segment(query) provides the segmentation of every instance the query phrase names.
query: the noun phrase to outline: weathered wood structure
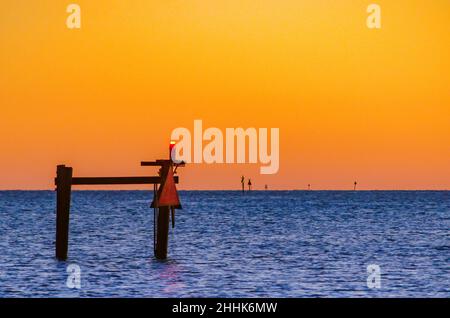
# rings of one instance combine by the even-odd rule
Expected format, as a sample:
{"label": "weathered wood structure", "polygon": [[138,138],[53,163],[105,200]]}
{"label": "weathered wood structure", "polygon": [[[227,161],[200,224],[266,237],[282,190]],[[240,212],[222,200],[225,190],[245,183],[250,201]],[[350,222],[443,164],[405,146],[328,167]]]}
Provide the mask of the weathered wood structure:
{"label": "weathered wood structure", "polygon": [[141,162],[141,166],[160,166],[159,176],[110,177],[73,177],[73,169],[64,165],[57,165],[57,175],[55,179],[56,191],[56,241],[55,252],[57,260],[66,260],[68,256],[71,192],[72,186],[79,185],[122,185],[153,184],[154,196],[152,206],[154,209],[154,214],[156,229],[154,226],[154,253],[156,258],[163,259],[167,258],[168,235],[169,230],[170,214],[172,214],[172,226],[174,226],[175,208],[181,208],[176,191],[175,184],[179,181],[177,176],[173,176],[178,166],[184,166],[184,164],[174,164],[171,159],[168,160],[157,160],[153,162]]}

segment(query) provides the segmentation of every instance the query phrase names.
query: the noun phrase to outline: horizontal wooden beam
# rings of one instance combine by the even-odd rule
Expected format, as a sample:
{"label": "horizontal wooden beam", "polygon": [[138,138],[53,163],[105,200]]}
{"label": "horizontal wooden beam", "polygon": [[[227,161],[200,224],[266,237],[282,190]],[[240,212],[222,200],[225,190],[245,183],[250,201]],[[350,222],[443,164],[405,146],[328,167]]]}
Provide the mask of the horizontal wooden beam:
{"label": "horizontal wooden beam", "polygon": [[161,166],[164,164],[153,162],[141,162],[141,166]]}
{"label": "horizontal wooden beam", "polygon": [[[139,176],[135,177],[72,177],[72,185],[110,185],[143,184],[161,184],[161,177],[157,176]],[[177,176],[174,177],[176,184],[179,181]],[[55,179],[55,184],[57,184],[58,179]]]}
{"label": "horizontal wooden beam", "polygon": [[171,160],[158,160],[154,161],[141,161],[141,166],[161,166],[172,163],[171,162]]}
{"label": "horizontal wooden beam", "polygon": [[169,160],[156,160],[156,161],[149,162],[151,161],[143,161],[141,162],[141,166],[162,166],[172,164],[178,166],[184,167],[185,165],[185,163],[184,162],[178,163],[174,163],[173,161]]}

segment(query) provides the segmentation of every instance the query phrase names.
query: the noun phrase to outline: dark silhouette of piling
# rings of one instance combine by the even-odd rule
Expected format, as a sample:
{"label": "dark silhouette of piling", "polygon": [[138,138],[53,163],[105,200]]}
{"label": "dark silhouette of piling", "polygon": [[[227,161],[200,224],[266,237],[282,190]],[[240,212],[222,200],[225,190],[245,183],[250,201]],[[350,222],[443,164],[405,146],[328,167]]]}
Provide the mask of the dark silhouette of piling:
{"label": "dark silhouette of piling", "polygon": [[241,178],[242,192],[243,193],[245,193],[245,178],[243,175]]}
{"label": "dark silhouette of piling", "polygon": [[[160,166],[159,174],[160,178],[160,188],[154,187],[154,199],[151,205],[154,209],[155,222],[154,229],[154,249],[155,257],[162,260],[167,258],[168,242],[170,215],[172,218],[172,228],[175,228],[175,209],[182,209],[175,184],[178,178],[174,176],[178,167],[183,167],[185,163],[174,163],[172,156],[167,160],[157,160],[153,162],[141,162],[141,166]],[[176,145],[173,141],[170,144],[170,154],[174,153]]]}
{"label": "dark silhouette of piling", "polygon": [[251,191],[252,187],[251,179],[249,177],[248,182],[248,190]]}
{"label": "dark silhouette of piling", "polygon": [[169,219],[170,207],[166,206],[167,207],[159,207],[157,222],[157,231],[155,256],[159,259],[166,259],[167,257],[168,242],[169,224]]}
{"label": "dark silhouette of piling", "polygon": [[354,192],[356,190],[357,182],[355,180],[354,185],[354,190],[353,188]]}
{"label": "dark silhouette of piling", "polygon": [[64,165],[59,165],[57,168],[56,187],[57,195],[56,222],[56,258],[59,260],[66,260],[68,253],[69,227],[70,207],[71,195],[72,175],[73,171],[71,167],[67,167]]}
{"label": "dark silhouette of piling", "polygon": [[[159,206],[158,209],[157,225],[156,238],[156,247],[155,254],[156,258],[161,259],[166,259],[167,257],[168,244],[169,224],[169,220],[170,216],[171,208],[170,206]],[[167,164],[161,166],[160,174],[162,179],[161,180],[161,185],[163,185],[166,181],[167,174],[169,169],[172,169],[172,167],[169,163],[165,163]]]}

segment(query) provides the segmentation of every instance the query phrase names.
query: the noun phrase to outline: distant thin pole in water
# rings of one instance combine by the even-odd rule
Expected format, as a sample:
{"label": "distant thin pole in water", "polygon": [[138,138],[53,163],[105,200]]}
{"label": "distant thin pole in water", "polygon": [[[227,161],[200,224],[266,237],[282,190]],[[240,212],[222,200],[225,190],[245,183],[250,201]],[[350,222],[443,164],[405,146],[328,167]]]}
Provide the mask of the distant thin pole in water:
{"label": "distant thin pole in water", "polygon": [[311,185],[309,183],[308,185],[308,190],[312,189],[311,188]]}
{"label": "distant thin pole in water", "polygon": [[243,193],[245,192],[245,177],[243,176],[241,178],[242,194]]}
{"label": "distant thin pole in water", "polygon": [[353,188],[354,192],[356,190],[357,182],[355,180],[354,185],[354,190]]}
{"label": "distant thin pole in water", "polygon": [[248,190],[251,191],[252,183],[251,184],[251,180],[249,177],[248,182]]}

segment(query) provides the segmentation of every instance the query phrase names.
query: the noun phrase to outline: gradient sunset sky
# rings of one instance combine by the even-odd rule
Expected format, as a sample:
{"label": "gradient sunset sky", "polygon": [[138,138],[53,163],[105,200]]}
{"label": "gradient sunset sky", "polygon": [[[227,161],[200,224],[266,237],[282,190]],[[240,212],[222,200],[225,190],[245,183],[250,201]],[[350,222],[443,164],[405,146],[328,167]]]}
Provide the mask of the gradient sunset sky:
{"label": "gradient sunset sky", "polygon": [[[306,189],[309,182],[313,189],[351,189],[356,179],[360,189],[450,189],[450,0],[416,0],[376,1],[382,8],[382,29],[368,30],[366,8],[372,1],[353,0],[333,1],[272,0],[160,1],[144,0],[114,1],[0,0],[0,189],[52,189],[57,163],[73,166],[75,175],[92,176],[150,175],[156,170],[140,167],[140,161],[166,157],[171,130],[178,127],[193,129],[194,119],[202,119],[204,127],[280,128],[280,169],[277,175],[259,175],[259,165],[189,165],[181,171],[181,189],[240,189],[240,175],[251,177],[256,190],[268,184],[270,189]],[[72,2],[81,5],[82,27],[79,31],[66,28],[66,6]]]}

